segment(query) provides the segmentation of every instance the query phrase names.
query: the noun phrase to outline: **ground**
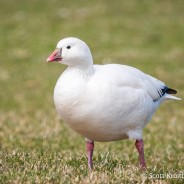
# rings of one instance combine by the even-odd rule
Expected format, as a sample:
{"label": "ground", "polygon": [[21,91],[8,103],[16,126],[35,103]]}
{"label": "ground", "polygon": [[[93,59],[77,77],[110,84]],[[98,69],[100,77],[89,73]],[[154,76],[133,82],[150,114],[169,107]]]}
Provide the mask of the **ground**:
{"label": "ground", "polygon": [[95,62],[100,64],[113,63],[127,64],[138,68],[149,74],[154,76],[165,82],[169,86],[178,90],[177,96],[183,98],[184,94],[184,84],[183,80],[184,74],[184,26],[183,21],[184,13],[183,9],[184,1],[180,0],[175,1],[169,0],[157,1],[153,0],[131,1],[118,0],[114,1],[107,0],[97,1],[72,0],[62,1],[53,0],[49,1],[37,0],[27,1],[11,1],[1,0],[0,13],[1,18],[0,25],[0,145],[0,183],[152,183],[183,183],[183,178],[161,178],[160,174],[176,174],[184,173],[184,141],[183,136],[184,128],[183,124],[184,116],[183,109],[184,101],[168,101],[163,104],[144,130],[145,154],[148,170],[144,172],[140,171],[138,165],[138,156],[132,140],[128,140],[106,143],[96,143],[94,154],[94,170],[88,172],[84,138],[70,130],[58,116],[55,110],[52,97],[54,87],[57,79],[66,67],[58,64],[48,64],[44,61],[54,49],[59,39],[71,36],[75,36],[87,42],[91,49]]}

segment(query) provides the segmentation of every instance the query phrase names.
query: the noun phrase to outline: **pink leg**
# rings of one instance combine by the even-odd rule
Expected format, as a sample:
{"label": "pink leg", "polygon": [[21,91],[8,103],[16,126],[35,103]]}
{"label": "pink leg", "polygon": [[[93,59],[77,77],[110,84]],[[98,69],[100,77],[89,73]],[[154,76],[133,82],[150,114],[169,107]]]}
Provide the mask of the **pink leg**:
{"label": "pink leg", "polygon": [[144,169],[142,170],[146,169],[146,166],[144,156],[144,144],[142,139],[140,140],[136,140],[135,145],[138,151],[139,155],[139,160],[141,169]]}
{"label": "pink leg", "polygon": [[94,147],[94,142],[92,141],[87,140],[86,142],[86,146],[88,159],[88,168],[91,169],[93,168],[92,159]]}

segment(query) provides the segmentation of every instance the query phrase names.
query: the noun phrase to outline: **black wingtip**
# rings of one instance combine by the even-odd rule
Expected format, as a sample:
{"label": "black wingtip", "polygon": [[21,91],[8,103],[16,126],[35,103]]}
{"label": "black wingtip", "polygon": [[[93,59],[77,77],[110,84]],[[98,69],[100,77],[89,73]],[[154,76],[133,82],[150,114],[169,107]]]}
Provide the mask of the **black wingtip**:
{"label": "black wingtip", "polygon": [[175,89],[167,88],[166,93],[169,94],[176,94],[177,92]]}

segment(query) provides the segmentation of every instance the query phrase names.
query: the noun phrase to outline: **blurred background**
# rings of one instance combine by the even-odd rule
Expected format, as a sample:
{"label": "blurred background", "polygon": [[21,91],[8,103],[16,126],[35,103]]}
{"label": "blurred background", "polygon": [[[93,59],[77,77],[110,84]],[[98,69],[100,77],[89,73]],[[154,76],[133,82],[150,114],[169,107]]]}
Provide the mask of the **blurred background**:
{"label": "blurred background", "polygon": [[[94,59],[94,63],[102,64],[111,63],[127,64],[138,68],[149,74],[154,76],[163,81],[171,87],[178,90],[178,97],[184,97],[184,80],[183,82],[184,72],[184,0],[164,0],[160,1],[156,0],[127,1],[123,0],[103,0],[99,1],[95,0],[89,1],[82,0],[74,1],[70,0],[64,1],[52,0],[48,1],[38,0],[25,1],[19,0],[14,1],[0,0],[0,114],[0,144],[2,153],[11,156],[12,151],[19,152],[46,150],[50,153],[58,151],[67,150],[85,153],[83,138],[71,131],[58,117],[55,110],[52,97],[55,84],[59,76],[66,67],[62,65],[46,63],[46,59],[55,48],[58,41],[63,38],[71,36],[80,38],[86,42],[91,49]],[[184,117],[183,108],[184,102],[168,102],[162,105],[150,124],[146,127],[145,132],[147,155],[151,154],[150,146],[154,144],[154,148],[157,152],[161,148],[168,149],[168,144],[170,150],[181,159],[182,152],[184,151],[183,142],[183,134],[184,128],[183,123]],[[129,147],[127,154],[134,150],[134,145],[129,141],[110,143],[98,144],[97,150],[103,152],[110,150],[118,152],[128,145]],[[177,165],[176,167],[182,168],[184,165]],[[173,157],[174,162],[178,163]]]}

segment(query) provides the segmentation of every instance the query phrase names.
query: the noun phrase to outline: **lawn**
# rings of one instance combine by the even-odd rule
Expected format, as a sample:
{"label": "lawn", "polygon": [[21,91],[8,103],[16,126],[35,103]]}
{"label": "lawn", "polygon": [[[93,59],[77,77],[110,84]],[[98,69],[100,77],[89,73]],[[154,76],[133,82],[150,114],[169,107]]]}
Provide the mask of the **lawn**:
{"label": "lawn", "polygon": [[53,90],[57,79],[66,67],[58,64],[48,64],[44,61],[54,49],[58,41],[62,38],[72,36],[80,38],[88,43],[93,54],[94,62],[99,64],[114,63],[127,64],[138,68],[162,80],[169,86],[178,90],[177,96],[183,98],[184,94],[184,13],[184,1],[180,0],[173,1],[169,0],[143,0],[137,1],[113,0],[89,1],[82,0],[74,1],[70,0],[64,1],[53,0],[49,1],[38,0],[26,1],[14,1],[0,0],[0,14],[1,18],[0,25],[0,98],[0,183],[132,183],[183,183],[184,179],[179,178],[157,179],[158,174],[175,174],[184,173],[184,139],[183,135],[184,129],[184,101],[170,101],[163,104],[144,130],[145,150],[145,156],[147,161],[148,171],[140,172],[138,165],[138,156],[132,140],[128,140],[105,143],[96,143],[94,155],[94,170],[88,172],[84,138],[69,129],[57,114],[53,102]]}

